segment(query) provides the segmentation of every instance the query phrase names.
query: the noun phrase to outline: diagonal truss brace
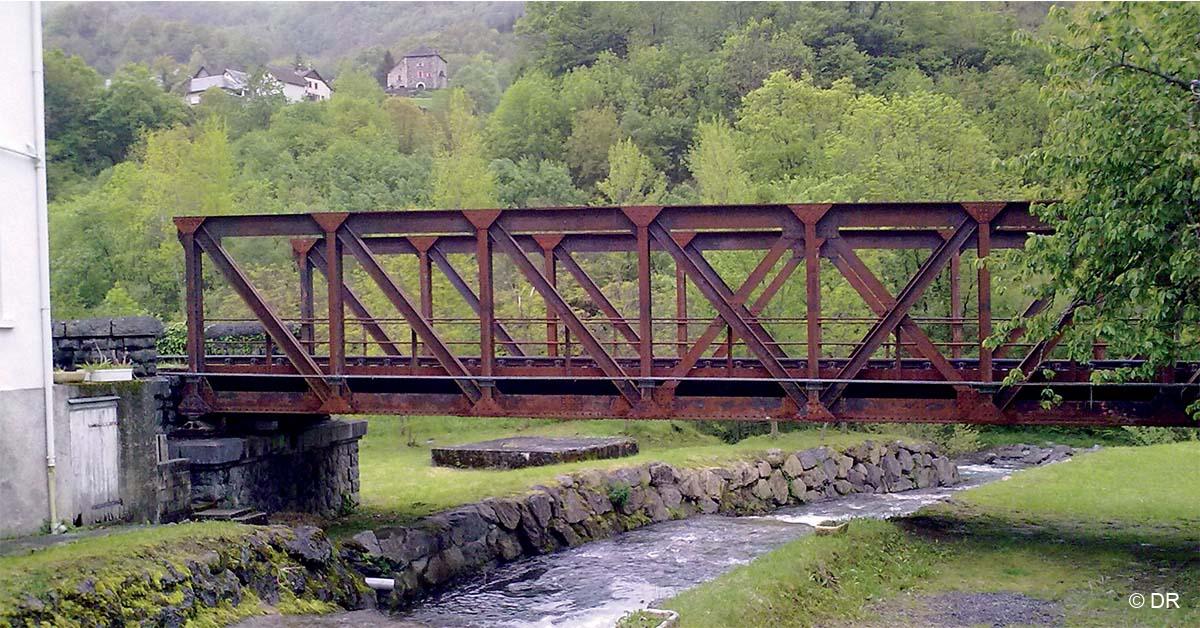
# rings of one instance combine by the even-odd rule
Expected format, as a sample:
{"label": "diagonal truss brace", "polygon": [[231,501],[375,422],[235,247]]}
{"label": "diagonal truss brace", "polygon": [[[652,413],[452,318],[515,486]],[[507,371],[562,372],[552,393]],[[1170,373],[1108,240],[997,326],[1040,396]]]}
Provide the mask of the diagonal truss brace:
{"label": "diagonal truss brace", "polygon": [[409,299],[388,275],[360,237],[343,224],[338,230],[337,237],[347,252],[353,256],[407,321],[409,324],[472,403],[478,402],[482,395],[480,388],[473,377],[437,334],[428,321],[424,319]]}
{"label": "diagonal truss brace", "polygon": [[526,253],[511,234],[498,223],[493,223],[488,230],[489,235],[495,244],[507,254],[537,292],[549,303],[571,332],[577,336],[580,342],[596,362],[597,366],[610,378],[620,393],[631,406],[638,405],[640,398],[640,394],[634,382],[586,327],[558,292],[528,258]]}
{"label": "diagonal truss brace", "polygon": [[[342,285],[342,296],[347,306],[385,353],[390,356],[400,356],[401,352],[383,329],[375,320],[362,302],[348,286]],[[327,276],[328,268],[320,246],[314,246],[308,253],[308,259],[318,271]]]}
{"label": "diagonal truss brace", "polygon": [[613,326],[624,336],[631,346],[637,348],[640,344],[640,339],[638,335],[586,272],[570,254],[567,250],[560,245],[556,245],[553,250],[554,257],[562,264],[585,291],[596,305],[605,315]]}
{"label": "diagonal truss brace", "polygon": [[[954,253],[958,252],[978,230],[978,224],[974,218],[966,217],[955,229],[952,235],[933,251],[909,282],[896,297],[894,305],[885,312],[857,346],[835,379],[842,380],[855,379],[870,358],[895,330],[907,316],[909,311],[950,260]],[[848,384],[842,381],[829,385],[821,395],[821,402],[830,409],[844,392]]]}
{"label": "diagonal truss brace", "polygon": [[[785,236],[778,239],[767,254],[751,272],[738,290],[730,298],[731,305],[740,305],[745,303],[749,296],[761,283],[767,274],[795,242],[793,238]],[[684,357],[678,363],[669,375],[673,378],[685,377],[691,370],[715,340],[725,326],[723,317],[718,315],[711,322]],[[754,309],[761,311],[775,291],[767,290],[759,297],[750,311],[751,316],[755,315]],[[772,286],[783,285],[778,276],[790,275],[798,264],[789,262],[772,282]],[[671,379],[662,386],[669,392],[678,387],[679,379]],[[793,260],[799,259],[794,256]]]}
{"label": "diagonal truss brace", "polygon": [[[434,244],[428,251],[428,256],[441,270],[451,284],[459,293],[476,315],[480,314],[480,302],[478,297],[471,287],[453,267],[443,252]],[[526,355],[519,345],[499,322],[495,323],[496,336],[512,355],[522,357]]]}
{"label": "diagonal truss brace", "polygon": [[[1039,368],[1046,358],[1060,342],[1066,329],[1072,323],[1076,310],[1084,303],[1079,298],[1069,303],[1055,323],[1052,334],[1047,338],[1041,340],[1032,347],[1016,368],[1023,374],[1026,382],[1037,377]],[[993,402],[998,409],[1004,410],[1015,400],[1025,382],[1004,387],[994,395]]]}
{"label": "diagonal truss brace", "polygon": [[795,382],[790,381],[790,375],[779,361],[777,356],[768,345],[772,340],[761,327],[750,323],[751,315],[744,305],[734,303],[734,293],[698,250],[691,243],[682,248],[672,237],[668,230],[656,222],[652,222],[648,228],[650,234],[664,250],[668,252],[716,309],[732,330],[740,336],[772,376],[778,380],[786,395],[799,407],[805,407],[808,398]]}
{"label": "diagonal truss brace", "polygon": [[194,232],[194,240],[210,258],[235,291],[258,318],[265,330],[281,349],[296,371],[305,377],[306,384],[321,401],[325,403],[338,396],[320,368],[281,319],[256,290],[246,276],[216,239],[215,240],[202,225]]}
{"label": "diagonal truss brace", "polygon": [[[831,238],[827,245],[830,260],[865,301],[870,309],[878,316],[883,317],[890,309],[895,307],[895,300],[882,283],[842,238]],[[964,380],[961,375],[924,332],[909,316],[905,315],[901,320],[899,326],[903,338],[914,344],[917,352],[930,361],[931,365],[948,381],[957,382]]]}

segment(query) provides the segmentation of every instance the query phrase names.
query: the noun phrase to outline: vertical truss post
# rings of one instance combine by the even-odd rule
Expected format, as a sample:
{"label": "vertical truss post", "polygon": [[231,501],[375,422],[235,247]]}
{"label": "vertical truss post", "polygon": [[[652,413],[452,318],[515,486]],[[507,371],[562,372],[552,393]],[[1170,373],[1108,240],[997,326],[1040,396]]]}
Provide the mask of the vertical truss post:
{"label": "vertical truss post", "polygon": [[640,386],[643,398],[647,398],[652,394],[653,342],[653,328],[650,241],[648,226],[659,214],[661,207],[649,206],[623,208],[623,212],[635,226],[636,252],[638,263],[638,293],[639,347],[638,345]]}
{"label": "vertical truss post", "polygon": [[[477,316],[480,312],[480,305],[479,298],[468,284],[454,268],[438,246],[435,245],[428,249],[428,254],[431,260],[442,270],[444,275]],[[524,352],[507,332],[502,324],[494,323],[495,335],[507,348],[510,353],[515,356],[525,356]]]}
{"label": "vertical truss post", "polygon": [[977,223],[977,256],[980,261],[978,271],[978,343],[980,380],[986,382],[994,381],[993,366],[993,350],[985,346],[985,342],[992,332],[991,289],[991,278],[988,260],[991,250],[991,233],[992,221],[1005,207],[1007,203],[962,203],[963,208]]}
{"label": "vertical truss post", "polygon": [[185,282],[187,329],[188,331],[186,347],[188,358],[189,371],[196,373],[202,372],[204,368],[204,334],[202,249],[195,239],[195,232],[203,224],[203,218],[176,218],[175,222],[185,254]]}
{"label": "vertical truss post", "polygon": [[[377,344],[387,355],[394,356],[402,355],[400,351],[353,291],[347,286],[343,285],[342,297],[345,304],[361,323],[364,330],[374,338]],[[314,246],[309,250],[308,259],[314,268],[324,274],[328,274],[328,269],[321,251],[322,246]]]}
{"label": "vertical truss post", "polygon": [[[421,316],[432,323],[433,311],[432,278],[432,264],[429,252],[431,248],[436,242],[436,237],[421,236],[407,238],[416,250],[418,258],[418,275],[420,308]],[[415,345],[417,335],[414,328],[410,332]],[[423,347],[422,353],[429,354],[428,347]]]}
{"label": "vertical truss post", "polygon": [[341,377],[345,371],[345,333],[343,295],[344,280],[343,273],[343,246],[337,235],[338,230],[348,217],[348,213],[318,213],[313,216],[325,233],[325,251],[329,329],[329,353],[328,374]]}
{"label": "vertical truss post", "polygon": [[[554,250],[562,240],[562,234],[538,234],[533,236],[542,250],[543,262],[543,273],[550,286],[557,291],[557,259],[554,254]],[[546,327],[546,349],[548,357],[556,357],[558,353],[558,325],[557,318],[549,298],[544,298]]]}
{"label": "vertical truss post", "polygon": [[463,211],[463,213],[475,228],[478,274],[480,337],[481,392],[485,402],[492,400],[494,385],[495,341],[495,321],[493,275],[492,245],[488,230],[499,214],[499,210]]}
{"label": "vertical truss post", "polygon": [[818,224],[830,208],[830,204],[789,205],[790,210],[804,224],[804,243],[806,271],[806,347],[807,377],[811,379],[820,379],[819,363],[821,350],[821,304],[820,281],[820,256],[823,239],[818,236]]}
{"label": "vertical truss post", "polygon": [[683,275],[683,269],[676,263],[676,351],[681,359],[688,350],[688,275]]}
{"label": "vertical truss post", "polygon": [[300,327],[300,342],[310,354],[314,352],[315,344],[315,314],[313,286],[313,264],[310,258],[310,252],[317,241],[310,239],[293,239],[291,243],[299,273],[299,305],[301,322]]}
{"label": "vertical truss post", "polygon": [[951,343],[951,357],[957,359],[962,357],[963,327],[962,319],[963,315],[963,304],[961,292],[961,253],[957,252],[951,257],[949,274],[950,288]]}
{"label": "vertical truss post", "polygon": [[641,345],[638,335],[632,328],[586,272],[562,246],[557,246],[554,250],[557,258],[592,300],[594,305],[604,313],[614,328],[622,334],[630,345],[636,348]]}

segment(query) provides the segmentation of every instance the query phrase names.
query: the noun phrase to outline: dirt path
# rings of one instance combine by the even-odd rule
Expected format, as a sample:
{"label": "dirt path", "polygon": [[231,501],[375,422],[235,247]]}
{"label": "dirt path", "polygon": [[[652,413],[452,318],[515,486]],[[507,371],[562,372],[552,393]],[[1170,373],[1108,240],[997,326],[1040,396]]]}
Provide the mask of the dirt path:
{"label": "dirt path", "polygon": [[938,594],[904,594],[874,605],[872,610],[879,615],[877,619],[861,625],[896,628],[937,626],[951,628],[986,626],[996,628],[1023,626],[1062,626],[1066,618],[1060,603],[1011,592],[951,592]]}

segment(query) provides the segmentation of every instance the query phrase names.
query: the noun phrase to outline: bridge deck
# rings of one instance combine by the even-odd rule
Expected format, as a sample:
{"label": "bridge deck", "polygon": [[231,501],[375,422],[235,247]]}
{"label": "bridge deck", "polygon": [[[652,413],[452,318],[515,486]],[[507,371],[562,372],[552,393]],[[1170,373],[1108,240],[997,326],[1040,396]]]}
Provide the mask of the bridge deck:
{"label": "bridge deck", "polygon": [[[1076,424],[1194,425],[1184,410],[1196,397],[1197,363],[1181,363],[1151,383],[1092,385],[1093,372],[1137,365],[1138,361],[1108,359],[1101,344],[1087,364],[1059,360],[1054,348],[1080,303],[1067,304],[1050,339],[1028,344],[1016,329],[996,349],[983,342],[993,331],[990,270],[981,263],[971,282],[960,274],[963,254],[984,262],[995,248],[1020,248],[1029,235],[1050,232],[1029,212],[1029,202],[996,202],[578,208],[344,213],[176,219],[185,252],[188,321],[187,390],[179,408],[188,415],[383,413],[572,418],[708,419]],[[266,340],[227,356],[206,332],[202,259],[208,259],[247,307]],[[297,262],[298,307],[269,302],[229,252],[231,240],[288,242]],[[913,276],[894,294],[857,253],[873,249],[928,251]],[[829,272],[852,288],[873,316],[855,318],[823,315]],[[620,279],[638,290],[632,305],[618,304],[594,278],[604,259],[634,262]],[[537,299],[544,314],[529,318],[497,316],[496,280]],[[475,318],[435,316],[434,278],[474,312]],[[781,294],[796,302],[802,316],[768,318],[763,311]],[[712,259],[720,251],[742,251],[742,273],[720,272]],[[416,258],[416,277],[408,277],[390,258]],[[1024,384],[1004,387],[1000,383],[1014,368],[1030,376]],[[1050,299],[1037,299],[1019,314],[1035,315],[1050,307]],[[663,295],[667,273],[674,273],[674,295]],[[938,281],[945,304],[926,296]],[[382,317],[370,312],[367,303],[391,307]],[[840,341],[821,341],[841,324]],[[1045,390],[1060,401],[1043,408]],[[940,315],[916,316],[916,304]],[[320,291],[328,312],[315,311]],[[709,315],[698,316],[697,293]],[[361,283],[345,281],[352,268]],[[660,311],[673,300],[671,317]],[[313,281],[324,275],[323,292]]]}

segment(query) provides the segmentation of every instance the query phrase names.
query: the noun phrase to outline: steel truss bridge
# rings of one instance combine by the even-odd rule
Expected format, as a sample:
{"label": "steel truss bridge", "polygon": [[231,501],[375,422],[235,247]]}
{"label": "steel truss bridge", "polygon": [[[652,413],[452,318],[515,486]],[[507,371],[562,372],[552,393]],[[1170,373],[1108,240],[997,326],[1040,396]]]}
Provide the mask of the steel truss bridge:
{"label": "steel truss bridge", "polygon": [[[1092,373],[1141,363],[1135,358],[1107,356],[1103,345],[1086,364],[1054,358],[1054,349],[1078,304],[1067,305],[1050,340],[1023,342],[1020,328],[995,350],[982,342],[993,334],[992,279],[985,261],[995,250],[1022,248],[1029,235],[1051,231],[1031,214],[1028,201],[402,211],[191,217],[175,219],[185,256],[188,366],[180,409],[186,416],[218,415],[368,413],[508,417],[755,420],[1193,426],[1184,409],[1196,399],[1197,363],[1180,363],[1147,383],[1092,384]],[[266,333],[261,348],[239,354],[219,351],[205,336],[205,258],[213,268],[207,277],[228,283]],[[297,264],[296,280],[255,282],[231,254],[246,240],[289,246]],[[859,255],[863,251],[912,249],[925,259],[895,294]],[[827,316],[821,307],[834,281],[844,281],[874,315],[869,317]],[[636,298],[622,313],[595,279],[596,269],[617,267]],[[495,297],[497,277],[507,282],[505,295],[520,293],[539,302],[535,316],[499,316]],[[948,275],[948,316],[918,316],[913,308],[943,274]],[[732,283],[713,264],[727,250],[758,260],[748,275]],[[476,314],[472,318],[437,317],[435,277],[442,297],[455,294]],[[803,317],[771,317],[763,313],[779,294],[791,295]],[[282,285],[291,285],[290,308],[266,299]],[[1013,368],[1032,376],[1021,385],[999,385]],[[1036,315],[1052,305],[1047,299],[1031,302],[1022,314]],[[963,264],[977,275],[971,290],[963,290]],[[1046,388],[1062,400],[1043,408]],[[346,280],[348,271],[361,279],[357,292]],[[1052,380],[1038,379],[1045,368],[1056,372]]]}

